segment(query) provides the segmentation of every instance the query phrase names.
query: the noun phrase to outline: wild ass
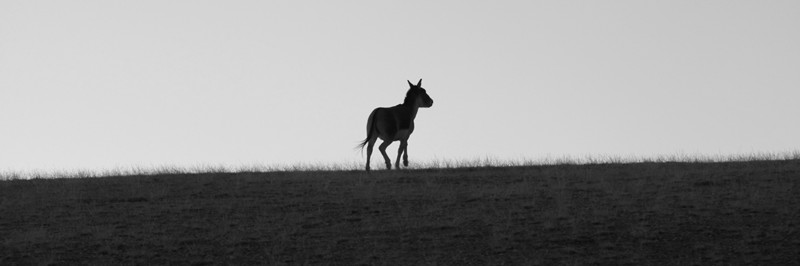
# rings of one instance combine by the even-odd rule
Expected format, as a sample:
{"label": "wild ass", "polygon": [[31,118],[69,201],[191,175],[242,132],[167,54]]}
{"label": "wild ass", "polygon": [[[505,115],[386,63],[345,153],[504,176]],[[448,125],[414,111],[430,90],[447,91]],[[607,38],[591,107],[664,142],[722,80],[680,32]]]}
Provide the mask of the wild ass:
{"label": "wild ass", "polygon": [[407,142],[414,129],[414,120],[417,114],[418,108],[427,108],[432,106],[433,101],[421,86],[422,79],[415,85],[407,81],[410,87],[407,93],[403,103],[392,107],[380,107],[373,110],[370,115],[367,122],[367,138],[358,146],[362,148],[367,145],[367,152],[366,171],[370,171],[370,162],[371,156],[375,142],[379,138],[383,140],[382,144],[378,147],[385,160],[386,168],[391,170],[391,162],[389,157],[386,152],[386,148],[394,141],[400,141],[395,167],[399,169],[400,157],[403,156],[403,163],[407,168],[408,164]]}

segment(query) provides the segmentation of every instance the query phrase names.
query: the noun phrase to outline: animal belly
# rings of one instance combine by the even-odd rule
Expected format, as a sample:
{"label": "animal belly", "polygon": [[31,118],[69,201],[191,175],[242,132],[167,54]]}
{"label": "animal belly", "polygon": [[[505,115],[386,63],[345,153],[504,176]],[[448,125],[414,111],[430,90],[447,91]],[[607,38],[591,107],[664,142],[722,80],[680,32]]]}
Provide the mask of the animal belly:
{"label": "animal belly", "polygon": [[408,139],[412,131],[413,130],[406,129],[402,129],[404,130],[399,130],[392,135],[393,134],[387,134],[383,133],[379,135],[379,138],[385,141],[389,141],[406,140]]}
{"label": "animal belly", "polygon": [[411,130],[405,129],[401,130],[397,130],[399,131],[395,134],[394,140],[401,140],[408,139],[411,133]]}

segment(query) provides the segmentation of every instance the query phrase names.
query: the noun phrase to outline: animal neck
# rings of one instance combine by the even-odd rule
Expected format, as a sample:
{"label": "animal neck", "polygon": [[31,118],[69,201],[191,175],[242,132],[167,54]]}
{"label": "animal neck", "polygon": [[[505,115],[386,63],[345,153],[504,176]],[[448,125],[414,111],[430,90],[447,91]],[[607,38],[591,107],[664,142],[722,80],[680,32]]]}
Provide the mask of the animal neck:
{"label": "animal neck", "polygon": [[416,117],[419,108],[418,104],[417,106],[414,102],[409,103],[407,100],[406,102],[400,105],[398,105],[404,107],[405,111],[408,112],[409,116],[412,120]]}
{"label": "animal neck", "polygon": [[411,107],[416,105],[416,99],[413,97],[406,96],[402,105],[405,106]]}
{"label": "animal neck", "polygon": [[410,117],[412,121],[414,120],[417,114],[419,107],[417,106],[410,106],[409,109]]}

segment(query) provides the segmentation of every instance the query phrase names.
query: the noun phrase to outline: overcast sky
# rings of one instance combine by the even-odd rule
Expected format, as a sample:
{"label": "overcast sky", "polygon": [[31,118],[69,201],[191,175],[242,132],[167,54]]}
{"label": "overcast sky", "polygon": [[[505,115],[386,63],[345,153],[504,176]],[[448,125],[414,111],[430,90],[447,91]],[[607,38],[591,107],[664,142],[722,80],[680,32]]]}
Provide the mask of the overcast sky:
{"label": "overcast sky", "polygon": [[[800,1],[268,1],[101,1],[0,1],[0,170],[105,169],[119,166],[349,163],[365,159],[354,147],[366,134],[366,119],[374,107],[400,104],[408,87],[406,80],[422,80],[435,105],[419,112],[408,149],[411,163],[436,159],[466,159],[490,156],[501,159],[538,158],[550,156],[599,154],[647,156],[682,153],[720,154],[798,150],[800,93]],[[396,153],[397,143],[389,147],[391,158]]]}

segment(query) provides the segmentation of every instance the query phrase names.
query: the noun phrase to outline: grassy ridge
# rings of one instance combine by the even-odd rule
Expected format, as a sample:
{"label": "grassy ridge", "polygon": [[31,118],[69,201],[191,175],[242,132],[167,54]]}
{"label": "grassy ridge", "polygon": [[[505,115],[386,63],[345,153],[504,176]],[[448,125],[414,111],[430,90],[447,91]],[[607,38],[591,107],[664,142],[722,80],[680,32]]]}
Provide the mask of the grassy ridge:
{"label": "grassy ridge", "polygon": [[[800,160],[800,150],[781,152],[761,152],[753,153],[712,155],[708,154],[689,154],[681,153],[651,156],[623,155],[596,155],[573,156],[569,155],[555,156],[551,155],[536,159],[526,158],[510,159],[501,159],[489,156],[485,157],[468,159],[437,159],[421,162],[412,162],[409,169],[425,169],[495,167],[514,167],[599,164],[661,163],[689,162],[694,163],[741,162],[770,161]],[[134,165],[130,166],[121,166],[104,169],[82,169],[42,171],[32,170],[17,171],[11,170],[0,170],[0,180],[33,179],[103,177],[146,175],[158,175],[203,174],[265,172],[351,171],[364,169],[364,161],[354,161],[347,163],[324,163],[264,164],[256,163],[239,165],[209,164],[200,164],[192,166],[161,165],[151,166]],[[373,169],[385,169],[379,157],[373,159]]]}
{"label": "grassy ridge", "polygon": [[390,171],[304,171],[137,175],[95,178],[12,180],[0,181],[0,264],[330,264],[546,264],[780,264],[800,264],[800,160],[707,163],[619,163],[501,167],[476,167]]}

